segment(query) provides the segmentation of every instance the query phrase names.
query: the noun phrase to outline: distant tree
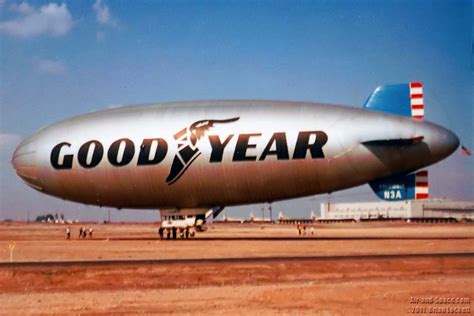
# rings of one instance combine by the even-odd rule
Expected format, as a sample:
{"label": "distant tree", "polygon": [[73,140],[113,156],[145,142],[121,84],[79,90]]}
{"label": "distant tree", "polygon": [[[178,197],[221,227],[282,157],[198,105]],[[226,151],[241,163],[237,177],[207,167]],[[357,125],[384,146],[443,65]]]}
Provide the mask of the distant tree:
{"label": "distant tree", "polygon": [[52,214],[48,214],[44,215],[41,215],[36,217],[35,221],[38,222],[48,221],[48,219],[54,221],[54,215]]}

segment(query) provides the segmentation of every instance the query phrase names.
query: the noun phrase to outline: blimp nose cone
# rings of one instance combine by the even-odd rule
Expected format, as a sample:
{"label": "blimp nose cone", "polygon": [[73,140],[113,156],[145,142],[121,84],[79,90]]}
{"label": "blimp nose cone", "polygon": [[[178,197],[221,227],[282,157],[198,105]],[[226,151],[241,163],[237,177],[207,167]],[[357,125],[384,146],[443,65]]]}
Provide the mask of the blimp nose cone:
{"label": "blimp nose cone", "polygon": [[13,154],[11,163],[17,175],[27,184],[35,189],[42,190],[41,184],[38,178],[38,173],[36,155],[36,147],[34,142],[30,139],[25,139],[16,149]]}

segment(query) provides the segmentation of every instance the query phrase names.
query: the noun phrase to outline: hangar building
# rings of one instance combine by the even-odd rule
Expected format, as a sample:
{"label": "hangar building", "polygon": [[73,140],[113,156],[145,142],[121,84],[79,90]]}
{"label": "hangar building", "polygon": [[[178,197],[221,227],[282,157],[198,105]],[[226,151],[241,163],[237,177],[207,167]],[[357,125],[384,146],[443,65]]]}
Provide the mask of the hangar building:
{"label": "hangar building", "polygon": [[382,202],[341,203],[321,203],[321,214],[317,221],[323,222],[328,221],[353,220],[397,219],[424,220],[446,220],[469,221],[474,221],[474,201],[456,201],[441,199],[430,199],[428,200],[410,200],[404,201]]}

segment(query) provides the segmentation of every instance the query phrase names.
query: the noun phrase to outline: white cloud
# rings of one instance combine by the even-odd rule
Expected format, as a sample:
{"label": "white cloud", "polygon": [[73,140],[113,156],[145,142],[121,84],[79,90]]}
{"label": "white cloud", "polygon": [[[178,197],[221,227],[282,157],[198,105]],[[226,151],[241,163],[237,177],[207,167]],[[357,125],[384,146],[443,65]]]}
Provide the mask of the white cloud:
{"label": "white cloud", "polygon": [[14,37],[27,38],[44,35],[55,36],[61,36],[69,32],[73,25],[72,17],[65,3],[59,5],[54,3],[51,3],[41,6],[38,10],[25,3],[9,7],[14,11],[17,12],[22,16],[12,20],[0,22],[0,31]]}
{"label": "white cloud", "polygon": [[20,142],[21,138],[21,136],[16,134],[0,133],[0,148],[4,149],[7,147],[13,146],[16,145]]}
{"label": "white cloud", "polygon": [[65,74],[66,70],[66,66],[62,63],[63,62],[46,59],[37,59],[35,62],[35,66],[38,71],[42,73],[57,75]]}
{"label": "white cloud", "polygon": [[96,20],[98,24],[112,26],[116,26],[117,24],[116,20],[111,15],[109,7],[100,0],[96,0],[94,4],[93,5],[93,9],[96,15]]}
{"label": "white cloud", "polygon": [[34,8],[32,6],[25,2],[20,3],[22,4],[17,4],[15,3],[10,5],[9,8],[11,11],[16,12],[22,14],[31,14],[34,10]]}

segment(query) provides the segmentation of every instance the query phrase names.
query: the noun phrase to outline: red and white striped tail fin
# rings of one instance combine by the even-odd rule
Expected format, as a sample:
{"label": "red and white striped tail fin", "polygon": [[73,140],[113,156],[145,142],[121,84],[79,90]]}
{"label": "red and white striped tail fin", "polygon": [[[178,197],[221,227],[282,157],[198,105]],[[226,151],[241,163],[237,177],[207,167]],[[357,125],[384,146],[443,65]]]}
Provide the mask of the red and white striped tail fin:
{"label": "red and white striped tail fin", "polygon": [[421,82],[410,82],[410,100],[412,117],[413,117],[417,119],[423,119],[424,117],[424,105],[423,90],[423,86]]}
{"label": "red and white striped tail fin", "polygon": [[415,195],[415,199],[427,199],[429,196],[428,174],[428,170],[423,170],[416,173]]}

